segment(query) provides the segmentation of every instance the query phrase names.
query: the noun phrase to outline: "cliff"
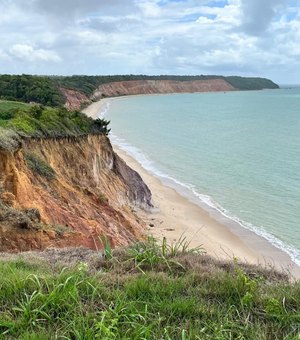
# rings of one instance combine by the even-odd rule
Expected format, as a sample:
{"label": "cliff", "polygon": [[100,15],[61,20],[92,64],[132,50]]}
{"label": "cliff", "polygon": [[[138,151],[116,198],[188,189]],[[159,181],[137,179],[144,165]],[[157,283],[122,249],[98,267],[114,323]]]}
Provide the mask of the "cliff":
{"label": "cliff", "polygon": [[60,247],[69,246],[83,246],[93,249],[102,248],[100,238],[106,236],[112,246],[123,245],[143,237],[144,229],[143,222],[139,220],[135,213],[135,209],[151,209],[151,193],[138,174],[130,168],[114,153],[108,138],[103,135],[90,135],[81,137],[53,139],[28,139],[23,141],[22,145],[16,144],[15,149],[5,150],[0,148],[0,251],[23,251],[33,249],[43,249],[50,246]]}
{"label": "cliff", "polygon": [[236,90],[235,88],[223,79],[210,79],[208,80],[180,81],[168,80],[144,80],[130,81],[114,82],[100,85],[93,95],[93,98],[109,97],[125,95],[148,94],[184,93],[202,92],[221,91],[231,91]]}
{"label": "cliff", "polygon": [[65,104],[64,106],[69,110],[75,110],[80,109],[82,105],[89,104],[91,101],[88,96],[80,91],[71,89],[66,89],[68,88],[61,87],[60,90],[62,93],[65,99]]}

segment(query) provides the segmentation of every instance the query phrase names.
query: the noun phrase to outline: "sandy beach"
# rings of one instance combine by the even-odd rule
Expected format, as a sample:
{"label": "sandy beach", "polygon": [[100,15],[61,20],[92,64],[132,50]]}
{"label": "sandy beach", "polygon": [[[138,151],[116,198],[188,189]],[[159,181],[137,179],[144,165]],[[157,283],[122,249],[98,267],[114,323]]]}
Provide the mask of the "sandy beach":
{"label": "sandy beach", "polygon": [[83,112],[88,116],[93,117],[91,118],[95,119],[99,117],[99,112],[101,112],[106,104],[113,99],[106,98],[108,99],[103,99],[99,101],[93,103],[83,110],[81,111]]}
{"label": "sandy beach", "polygon": [[[300,268],[293,263],[288,255],[274,246],[266,240],[252,232],[235,223],[217,218],[213,212],[204,209],[199,205],[180,194],[174,189],[164,184],[156,177],[148,172],[133,158],[123,150],[120,149],[117,145],[113,145],[115,152],[132,168],[138,172],[149,187],[152,193],[154,208],[152,212],[140,212],[141,216],[148,226],[148,233],[159,239],[165,237],[171,244],[183,237],[187,239],[192,247],[201,246],[209,254],[217,258],[231,260],[235,257],[242,261],[254,264],[260,264],[264,266],[272,266],[280,270],[288,270],[295,278],[300,278]],[[91,117],[96,118],[107,101],[118,100],[118,98],[109,98],[93,103],[83,111]]]}

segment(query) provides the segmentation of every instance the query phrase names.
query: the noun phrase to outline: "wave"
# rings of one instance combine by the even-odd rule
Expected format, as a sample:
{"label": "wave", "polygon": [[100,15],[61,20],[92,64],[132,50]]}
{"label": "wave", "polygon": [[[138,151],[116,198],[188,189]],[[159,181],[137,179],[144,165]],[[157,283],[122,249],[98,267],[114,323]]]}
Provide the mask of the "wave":
{"label": "wave", "polygon": [[109,100],[106,100],[104,104],[102,105],[100,110],[97,116],[97,118],[103,119],[107,113],[110,107],[111,103]]}
{"label": "wave", "polygon": [[188,183],[184,183],[158,169],[155,163],[139,149],[131,145],[124,140],[110,133],[110,137],[113,143],[132,157],[146,170],[155,176],[162,180],[162,182],[176,190],[181,194],[185,192],[188,199],[192,193],[193,198],[197,200],[200,205],[207,209],[212,209],[231,221],[265,239],[275,247],[288,254],[293,262],[299,266],[300,266],[300,251],[291,245],[286,244],[271,233],[265,230],[263,226],[259,227],[244,221],[236,216],[216,202],[212,197],[199,193],[194,185]]}

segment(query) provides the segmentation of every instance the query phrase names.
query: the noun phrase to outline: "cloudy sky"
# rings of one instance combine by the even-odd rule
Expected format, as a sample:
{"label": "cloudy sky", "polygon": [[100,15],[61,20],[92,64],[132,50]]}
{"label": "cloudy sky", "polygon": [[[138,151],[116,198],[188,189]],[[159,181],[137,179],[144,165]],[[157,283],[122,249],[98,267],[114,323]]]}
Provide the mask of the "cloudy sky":
{"label": "cloudy sky", "polygon": [[78,74],[211,74],[257,76],[268,77],[281,84],[300,83],[300,0],[65,0],[0,0],[0,73],[61,74],[65,75]]}

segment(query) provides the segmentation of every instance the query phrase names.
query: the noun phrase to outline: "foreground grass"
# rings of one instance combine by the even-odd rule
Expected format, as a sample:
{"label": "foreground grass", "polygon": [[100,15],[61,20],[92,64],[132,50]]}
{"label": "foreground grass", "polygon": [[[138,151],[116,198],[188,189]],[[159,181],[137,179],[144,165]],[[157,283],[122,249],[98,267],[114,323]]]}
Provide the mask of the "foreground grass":
{"label": "foreground grass", "polygon": [[[42,255],[49,258],[49,265],[36,255],[36,260],[16,257],[0,263],[0,338],[7,339],[164,339],[300,339],[300,283],[289,283],[285,276],[260,268],[232,263],[218,262],[200,253],[198,249],[192,252],[182,247],[170,247],[165,244],[157,246],[153,240],[145,243],[140,243],[122,251],[113,252],[109,249],[105,250],[105,257],[96,252],[86,256],[79,252],[78,257],[85,261],[74,265],[54,265],[55,254]],[[65,250],[61,256],[65,262],[68,255]],[[74,249],[69,257],[74,259]]]}

